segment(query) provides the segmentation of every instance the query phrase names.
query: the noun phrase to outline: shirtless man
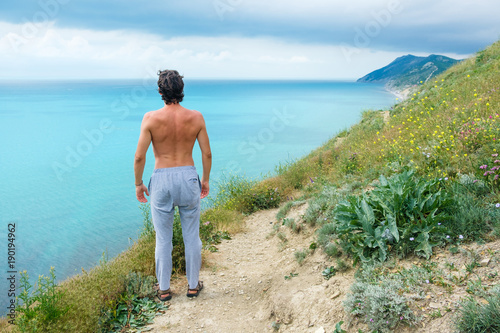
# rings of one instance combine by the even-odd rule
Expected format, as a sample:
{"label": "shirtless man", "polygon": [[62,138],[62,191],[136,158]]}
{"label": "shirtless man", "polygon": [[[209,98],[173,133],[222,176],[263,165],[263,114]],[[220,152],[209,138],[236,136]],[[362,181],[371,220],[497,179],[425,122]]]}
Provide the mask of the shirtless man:
{"label": "shirtless man", "polygon": [[[183,99],[184,95],[183,91],[184,85],[182,78],[176,70],[159,71],[158,87],[165,105],[161,109],[146,113],[143,119],[134,163],[136,194],[138,200],[142,203],[148,202],[143,193],[150,196],[152,217],[156,235],[156,244],[155,253],[156,273],[159,284],[158,298],[162,301],[171,300],[170,282],[172,267],[172,246],[174,207],[178,207],[180,216],[185,249],[186,270],[188,283],[187,297],[197,297],[204,285],[199,279],[199,271],[201,267],[201,251],[202,245],[199,234],[200,200],[209,194],[209,178],[211,167],[211,151],[204,119],[200,112],[184,108],[179,104]],[[142,180],[147,149],[152,141],[155,158],[155,168],[147,188]],[[202,153],[203,176],[200,182],[192,156],[192,149],[197,139]]]}

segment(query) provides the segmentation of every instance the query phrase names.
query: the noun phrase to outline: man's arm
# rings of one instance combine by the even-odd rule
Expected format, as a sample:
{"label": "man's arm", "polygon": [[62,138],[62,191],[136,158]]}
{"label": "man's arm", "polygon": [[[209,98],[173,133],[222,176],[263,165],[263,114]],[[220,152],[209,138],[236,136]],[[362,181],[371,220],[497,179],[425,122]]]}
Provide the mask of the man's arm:
{"label": "man's arm", "polygon": [[148,122],[149,116],[147,112],[142,121],[139,139],[134,161],[135,184],[136,186],[136,196],[138,200],[142,203],[146,203],[147,199],[145,198],[144,193],[149,196],[149,193],[147,188],[143,182],[142,179],[146,161],[146,154],[150,144],[152,140],[151,133],[148,127]]}
{"label": "man's arm", "polygon": [[198,134],[197,138],[200,148],[202,155],[203,174],[201,182],[202,187],[201,194],[201,198],[205,198],[209,193],[209,180],[211,168],[212,161],[212,157],[210,145],[205,123],[202,115],[201,120],[202,124],[201,129]]}

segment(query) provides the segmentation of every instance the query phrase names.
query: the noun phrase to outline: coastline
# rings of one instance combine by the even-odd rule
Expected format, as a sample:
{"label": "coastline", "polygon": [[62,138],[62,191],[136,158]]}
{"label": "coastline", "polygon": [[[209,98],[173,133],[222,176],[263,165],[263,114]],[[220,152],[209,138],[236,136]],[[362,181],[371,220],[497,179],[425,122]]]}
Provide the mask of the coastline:
{"label": "coastline", "polygon": [[411,92],[415,89],[416,85],[410,86],[403,89],[399,89],[394,87],[387,84],[386,83],[385,88],[386,90],[397,97],[400,101],[404,101],[405,100],[410,96]]}

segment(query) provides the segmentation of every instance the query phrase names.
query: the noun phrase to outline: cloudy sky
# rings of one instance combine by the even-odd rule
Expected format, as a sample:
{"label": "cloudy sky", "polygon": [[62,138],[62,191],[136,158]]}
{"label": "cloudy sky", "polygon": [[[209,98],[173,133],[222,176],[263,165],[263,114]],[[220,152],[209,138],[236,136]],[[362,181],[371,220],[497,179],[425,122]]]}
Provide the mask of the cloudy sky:
{"label": "cloudy sky", "polygon": [[421,55],[442,54],[457,58],[469,56],[500,39],[500,2],[496,0],[473,1],[469,0],[352,0],[348,1],[328,0],[146,0],[2,0],[0,6],[0,79],[27,78],[141,78],[158,69],[173,68],[190,78],[264,78],[287,79],[354,79],[387,64],[399,56],[407,54]]}

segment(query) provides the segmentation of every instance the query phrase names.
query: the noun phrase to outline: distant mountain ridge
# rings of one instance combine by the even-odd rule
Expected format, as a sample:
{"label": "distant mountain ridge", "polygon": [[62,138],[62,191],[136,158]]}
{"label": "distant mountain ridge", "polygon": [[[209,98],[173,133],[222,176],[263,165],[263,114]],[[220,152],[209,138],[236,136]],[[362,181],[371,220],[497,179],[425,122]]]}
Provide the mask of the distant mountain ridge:
{"label": "distant mountain ridge", "polygon": [[397,58],[388,65],[370,73],[357,80],[357,82],[363,82],[384,83],[387,89],[393,91],[401,91],[410,87],[429,80],[431,78],[441,73],[459,61],[455,59],[440,55],[430,55],[426,57],[420,57],[409,54]]}

